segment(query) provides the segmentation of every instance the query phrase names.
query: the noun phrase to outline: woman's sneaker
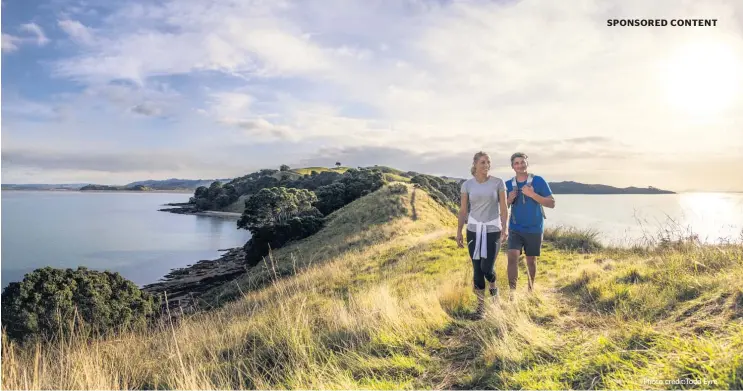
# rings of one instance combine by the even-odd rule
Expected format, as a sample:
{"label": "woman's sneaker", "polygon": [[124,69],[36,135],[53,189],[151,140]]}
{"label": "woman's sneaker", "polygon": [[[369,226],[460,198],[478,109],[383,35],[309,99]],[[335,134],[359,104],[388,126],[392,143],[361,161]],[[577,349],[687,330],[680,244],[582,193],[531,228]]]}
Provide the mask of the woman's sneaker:
{"label": "woman's sneaker", "polygon": [[491,297],[496,298],[498,297],[498,289],[496,286],[495,288],[491,288],[490,287],[489,292],[491,296]]}

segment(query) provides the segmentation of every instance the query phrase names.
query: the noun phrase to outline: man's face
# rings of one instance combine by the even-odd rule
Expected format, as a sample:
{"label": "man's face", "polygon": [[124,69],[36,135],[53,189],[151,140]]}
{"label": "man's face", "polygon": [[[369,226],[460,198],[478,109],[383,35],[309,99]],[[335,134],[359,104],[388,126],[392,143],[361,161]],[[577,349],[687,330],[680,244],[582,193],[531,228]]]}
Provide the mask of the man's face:
{"label": "man's face", "polygon": [[522,173],[526,172],[528,165],[527,161],[524,158],[520,157],[516,157],[512,163],[512,167],[516,173]]}

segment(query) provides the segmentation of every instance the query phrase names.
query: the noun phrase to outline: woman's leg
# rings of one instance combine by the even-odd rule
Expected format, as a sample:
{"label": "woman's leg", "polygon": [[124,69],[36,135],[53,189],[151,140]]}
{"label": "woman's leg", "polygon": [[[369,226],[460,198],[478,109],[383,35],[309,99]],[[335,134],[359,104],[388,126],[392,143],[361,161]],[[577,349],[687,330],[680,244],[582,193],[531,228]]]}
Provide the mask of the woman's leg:
{"label": "woman's leg", "polygon": [[467,239],[469,253],[473,266],[473,289],[477,298],[478,302],[476,313],[481,314],[484,310],[484,301],[485,279],[480,263],[481,263],[480,259],[476,260],[472,259],[475,248],[475,233],[467,230],[466,241]]}
{"label": "woman's leg", "polygon": [[488,255],[486,259],[481,259],[480,268],[484,277],[489,283],[489,287],[491,291],[496,288],[496,277],[494,267],[500,248],[500,240],[501,232],[492,232],[487,234],[487,241]]}

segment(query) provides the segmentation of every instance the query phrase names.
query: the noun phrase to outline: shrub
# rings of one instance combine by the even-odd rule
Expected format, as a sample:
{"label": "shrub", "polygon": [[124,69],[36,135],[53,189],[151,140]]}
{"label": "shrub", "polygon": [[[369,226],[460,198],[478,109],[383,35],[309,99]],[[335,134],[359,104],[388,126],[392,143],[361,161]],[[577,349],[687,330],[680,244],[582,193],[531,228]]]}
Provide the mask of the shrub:
{"label": "shrub", "polygon": [[279,187],[275,187],[261,190],[246,201],[245,209],[237,224],[238,228],[244,228],[249,230],[254,234],[256,229],[265,225],[280,224],[286,220],[296,216],[317,209],[312,205],[318,201],[317,197],[314,192],[308,190],[302,189]]}
{"label": "shrub", "polygon": [[324,226],[324,218],[318,210],[304,212],[302,215],[296,216],[277,224],[271,224],[257,227],[252,230],[252,238],[244,245],[245,255],[245,261],[247,265],[254,266],[259,263],[261,259],[269,253],[269,250],[279,248],[294,240],[299,240],[310,236],[317,232]]}
{"label": "shrub", "polygon": [[394,194],[406,194],[408,190],[406,186],[404,184],[400,183],[395,183],[389,186],[389,188],[391,193]]}
{"label": "shrub", "polygon": [[27,274],[21,282],[13,282],[4,289],[2,295],[2,323],[9,337],[16,340],[26,340],[35,337],[51,338],[60,332],[70,333],[72,321],[76,315],[94,332],[102,334],[115,331],[117,327],[124,327],[142,325],[146,323],[148,316],[154,314],[155,306],[154,297],[140,290],[135,284],[116,273],[93,271],[81,266],[76,270],[45,267]]}
{"label": "shrub", "polygon": [[556,227],[556,228],[545,229],[544,236],[544,240],[552,243],[557,249],[587,253],[595,252],[603,248],[602,244],[598,241],[598,232],[594,230],[584,230],[573,228]]}

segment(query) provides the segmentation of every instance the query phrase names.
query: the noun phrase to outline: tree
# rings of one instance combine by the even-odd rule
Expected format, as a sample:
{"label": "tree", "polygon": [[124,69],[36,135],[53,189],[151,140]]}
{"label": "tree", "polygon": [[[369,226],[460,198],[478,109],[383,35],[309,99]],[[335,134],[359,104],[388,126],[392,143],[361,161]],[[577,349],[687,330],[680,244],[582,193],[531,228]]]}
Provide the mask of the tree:
{"label": "tree", "polygon": [[156,307],[154,298],[117,273],[93,271],[80,266],[77,270],[45,267],[27,274],[21,282],[10,283],[2,292],[2,324],[6,329],[8,337],[17,340],[24,340],[36,337],[49,338],[61,332],[66,333],[71,332],[71,324],[76,315],[86,323],[93,332],[104,333],[115,330],[119,327],[142,325],[146,323],[148,317],[154,313]]}
{"label": "tree", "polygon": [[239,228],[249,229],[252,234],[257,228],[267,225],[279,224],[291,218],[317,208],[312,205],[318,201],[317,197],[314,192],[302,189],[279,187],[265,188],[252,196],[246,201],[245,208],[242,215],[237,224]]}
{"label": "tree", "polygon": [[340,167],[341,165],[342,164],[338,161],[335,163],[336,167]]}
{"label": "tree", "polygon": [[207,197],[208,193],[208,188],[204,186],[200,186],[195,190],[194,197],[195,198],[203,198]]}
{"label": "tree", "polygon": [[280,167],[280,171],[289,171],[290,169],[291,168],[287,165],[283,164]]}
{"label": "tree", "polygon": [[317,188],[314,192],[317,194],[318,200],[317,207],[322,214],[327,215],[342,207],[346,204],[346,189],[344,184],[340,182],[336,182],[331,184]]}

